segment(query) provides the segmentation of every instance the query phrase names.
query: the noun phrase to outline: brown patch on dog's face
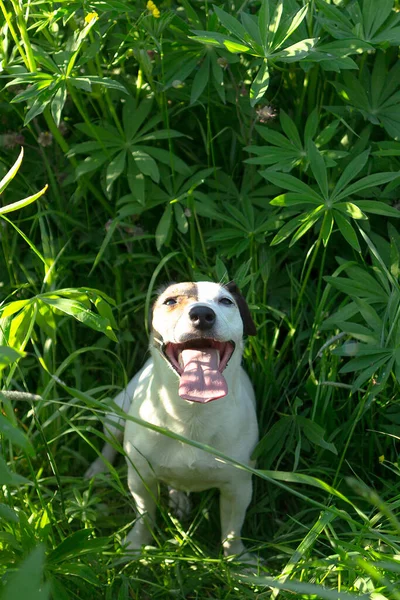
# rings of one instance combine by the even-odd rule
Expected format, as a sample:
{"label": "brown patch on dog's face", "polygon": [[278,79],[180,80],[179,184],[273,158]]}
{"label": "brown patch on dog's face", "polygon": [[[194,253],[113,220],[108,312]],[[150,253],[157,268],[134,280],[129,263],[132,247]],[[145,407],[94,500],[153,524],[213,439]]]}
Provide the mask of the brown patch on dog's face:
{"label": "brown patch on dog's face", "polygon": [[172,284],[159,296],[154,305],[153,311],[161,308],[170,312],[178,310],[190,302],[194,302],[198,300],[197,287],[195,283],[189,282]]}
{"label": "brown patch on dog's face", "polygon": [[158,297],[153,306],[152,330],[155,337],[162,340],[164,336],[160,334],[155,325],[155,321],[161,320],[169,323],[169,328],[173,328],[176,321],[181,315],[187,304],[198,301],[197,285],[192,282],[185,282],[183,283],[174,283],[167,287]]}

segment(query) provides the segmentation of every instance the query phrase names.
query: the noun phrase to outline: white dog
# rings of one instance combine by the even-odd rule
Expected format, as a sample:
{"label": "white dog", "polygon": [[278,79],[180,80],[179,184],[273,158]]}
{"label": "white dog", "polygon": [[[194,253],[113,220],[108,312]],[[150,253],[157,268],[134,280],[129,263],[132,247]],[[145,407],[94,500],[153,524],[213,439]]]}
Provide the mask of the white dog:
{"label": "white dog", "polygon": [[[258,438],[254,393],[249,379],[242,367],[243,335],[256,335],[256,330],[247,305],[234,283],[225,286],[207,282],[171,284],[159,296],[154,304],[150,345],[151,358],[129,383],[126,389],[116,397],[115,402],[129,414],[197,442],[201,442],[242,463],[252,466],[251,455]],[[251,474],[219,460],[209,453],[128,420],[125,427],[124,445],[128,464],[128,485],[137,506],[138,518],[127,539],[129,549],[138,549],[152,540],[151,530],[155,520],[158,481],[170,485],[170,499],[181,512],[185,511],[188,501],[185,492],[200,491],[215,487],[220,490],[220,510],[222,543],[225,556],[238,555],[241,560],[250,560],[240,537],[246,511],[252,496]],[[90,477],[106,469],[104,459],[112,462],[117,452],[107,443],[101,454],[88,470],[86,476]],[[118,428],[108,427],[115,436],[121,435]]]}

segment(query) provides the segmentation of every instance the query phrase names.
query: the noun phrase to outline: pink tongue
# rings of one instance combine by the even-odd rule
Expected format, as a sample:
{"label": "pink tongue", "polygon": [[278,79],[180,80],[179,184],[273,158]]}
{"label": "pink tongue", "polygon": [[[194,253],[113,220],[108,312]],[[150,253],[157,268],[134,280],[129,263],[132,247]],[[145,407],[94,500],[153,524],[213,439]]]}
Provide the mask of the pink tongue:
{"label": "pink tongue", "polygon": [[182,357],[184,369],[180,379],[179,394],[184,399],[196,402],[204,403],[221,398],[227,395],[228,391],[227,384],[223,376],[218,370],[219,359],[218,356],[218,350],[214,348],[202,348],[201,350],[193,349],[186,349],[182,351]]}

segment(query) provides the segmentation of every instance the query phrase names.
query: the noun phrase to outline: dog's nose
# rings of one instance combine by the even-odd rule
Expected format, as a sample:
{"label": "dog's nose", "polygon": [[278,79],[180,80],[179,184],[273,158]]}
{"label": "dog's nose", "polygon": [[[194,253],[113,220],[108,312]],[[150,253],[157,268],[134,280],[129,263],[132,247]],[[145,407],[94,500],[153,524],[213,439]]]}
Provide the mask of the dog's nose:
{"label": "dog's nose", "polygon": [[191,321],[194,328],[199,330],[204,331],[208,330],[212,328],[215,322],[216,318],[216,314],[210,307],[198,305],[199,306],[192,307],[189,312],[189,317]]}

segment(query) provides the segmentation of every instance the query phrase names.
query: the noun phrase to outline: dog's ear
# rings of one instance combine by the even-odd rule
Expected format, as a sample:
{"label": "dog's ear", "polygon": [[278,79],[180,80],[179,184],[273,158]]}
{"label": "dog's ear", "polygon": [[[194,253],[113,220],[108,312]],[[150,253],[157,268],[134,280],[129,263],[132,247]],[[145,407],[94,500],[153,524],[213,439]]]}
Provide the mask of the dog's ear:
{"label": "dog's ear", "polygon": [[223,286],[231,293],[235,300],[239,309],[240,314],[243,322],[243,331],[244,335],[249,335],[254,336],[257,334],[257,330],[251,315],[248,305],[246,301],[235,282],[231,281]]}

